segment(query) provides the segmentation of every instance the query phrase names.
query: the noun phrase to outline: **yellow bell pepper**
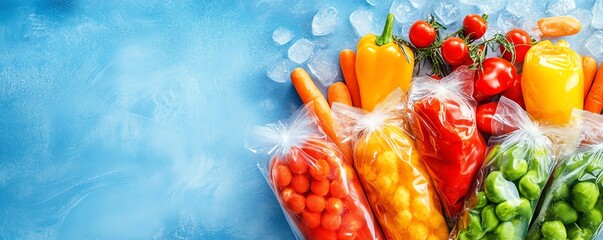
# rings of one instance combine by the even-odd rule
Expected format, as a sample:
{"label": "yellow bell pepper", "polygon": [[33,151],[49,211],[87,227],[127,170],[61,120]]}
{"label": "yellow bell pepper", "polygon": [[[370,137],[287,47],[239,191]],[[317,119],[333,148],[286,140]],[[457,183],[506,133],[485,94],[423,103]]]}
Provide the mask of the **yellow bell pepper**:
{"label": "yellow bell pepper", "polygon": [[559,41],[556,45],[548,41],[543,41],[533,46],[527,53],[524,64],[521,83],[526,109],[531,116],[537,120],[557,124],[563,124],[568,122],[573,108],[583,109],[584,99],[584,81],[581,56],[568,47],[568,43],[564,41]]}
{"label": "yellow bell pepper", "polygon": [[394,17],[390,12],[387,19],[382,36],[377,36],[373,34],[366,35],[359,40],[357,47],[356,71],[362,105],[363,109],[370,111],[382,100],[397,88],[401,88],[405,92],[408,88],[412,75],[414,64],[414,57],[413,53],[409,48],[405,46],[401,49],[396,42],[393,41],[392,32]]}

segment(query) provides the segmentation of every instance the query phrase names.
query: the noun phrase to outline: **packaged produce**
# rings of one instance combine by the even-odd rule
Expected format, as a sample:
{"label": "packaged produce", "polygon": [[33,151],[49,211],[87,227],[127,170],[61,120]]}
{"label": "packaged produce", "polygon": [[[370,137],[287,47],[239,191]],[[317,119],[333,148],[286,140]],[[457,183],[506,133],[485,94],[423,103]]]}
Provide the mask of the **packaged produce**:
{"label": "packaged produce", "polygon": [[332,110],[343,125],[343,131],[352,142],[354,153],[354,159],[353,163],[377,219],[387,239],[405,239],[409,240],[420,239],[448,239],[448,229],[444,218],[442,214],[439,200],[429,176],[424,166],[420,161],[414,141],[404,127],[406,123],[404,116],[403,93],[398,88],[374,108],[372,112],[335,103]]}
{"label": "packaged produce", "polygon": [[551,182],[544,191],[539,211],[529,230],[527,239],[596,239],[600,232],[603,215],[603,199],[601,193],[603,193],[603,116],[580,110],[575,110],[572,114],[571,122],[581,131],[583,140],[576,152],[564,158],[554,172]]}
{"label": "packaged produce", "polygon": [[489,143],[491,147],[484,163],[476,179],[473,190],[465,205],[464,210],[452,232],[453,239],[524,239],[535,208],[555,164],[553,148],[553,143],[547,134],[555,132],[554,129],[539,125],[516,103],[504,97],[499,100],[497,109],[492,121],[492,128],[495,136],[490,138]]}
{"label": "packaged produce", "polygon": [[384,239],[381,231],[373,215],[360,183],[351,165],[349,165],[343,154],[319,127],[311,103],[297,112],[287,121],[254,127],[246,142],[247,148],[256,153],[266,153],[270,155],[269,161],[260,161],[258,165],[276,196],[297,239]]}
{"label": "packaged produce", "polygon": [[462,208],[466,196],[469,190],[475,174],[482,164],[486,149],[485,141],[476,126],[476,103],[472,98],[474,71],[469,69],[465,66],[461,66],[450,75],[439,80],[428,77],[420,77],[415,79],[410,91],[409,104],[412,113],[411,124],[411,129],[416,140],[416,144],[421,160],[425,165],[442,202],[447,216],[454,218]]}

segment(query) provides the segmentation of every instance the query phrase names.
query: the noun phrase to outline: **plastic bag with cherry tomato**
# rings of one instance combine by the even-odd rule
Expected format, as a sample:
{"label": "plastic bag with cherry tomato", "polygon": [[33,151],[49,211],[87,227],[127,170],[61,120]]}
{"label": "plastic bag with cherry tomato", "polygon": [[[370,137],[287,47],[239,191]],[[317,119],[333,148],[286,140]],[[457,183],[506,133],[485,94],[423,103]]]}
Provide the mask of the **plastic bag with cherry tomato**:
{"label": "plastic bag with cherry tomato", "polygon": [[264,153],[270,155],[269,160],[259,162],[258,166],[266,178],[268,183],[274,192],[297,239],[383,239],[382,233],[374,217],[357,176],[342,153],[319,127],[314,114],[309,107],[304,107],[299,110],[287,121],[280,121],[262,126],[255,127],[247,138],[246,144],[247,148],[256,153]]}
{"label": "plastic bag with cherry tomato", "polygon": [[436,80],[430,77],[423,77],[415,78],[409,97],[409,104],[412,111],[411,128],[416,140],[416,144],[422,161],[425,165],[443,204],[447,216],[454,219],[462,208],[465,198],[468,193],[475,174],[482,165],[486,149],[486,143],[476,126],[476,117],[475,112],[476,104],[472,97],[474,71],[462,66],[448,76],[440,80]]}
{"label": "plastic bag with cherry tomato", "polygon": [[353,163],[377,219],[387,239],[406,239],[410,240],[443,239],[448,238],[448,229],[441,211],[439,199],[425,167],[420,161],[415,145],[414,140],[405,128],[406,123],[404,111],[403,94],[401,90],[397,89],[375,107],[371,112],[337,103],[333,104],[333,111],[342,124],[342,131],[345,138],[352,141],[354,156]]}

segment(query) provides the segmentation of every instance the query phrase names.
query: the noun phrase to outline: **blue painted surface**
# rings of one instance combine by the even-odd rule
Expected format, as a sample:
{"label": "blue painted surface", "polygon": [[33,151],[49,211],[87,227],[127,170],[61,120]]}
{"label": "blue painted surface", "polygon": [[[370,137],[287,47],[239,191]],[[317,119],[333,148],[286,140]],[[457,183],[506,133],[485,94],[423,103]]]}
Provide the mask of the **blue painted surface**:
{"label": "blue painted surface", "polygon": [[[250,153],[243,146],[243,133],[251,126],[286,118],[300,103],[290,83],[275,83],[266,76],[266,67],[285,57],[292,42],[302,37],[310,38],[331,55],[344,48],[353,48],[357,38],[347,17],[359,7],[375,11],[375,22],[380,24],[391,4],[391,0],[374,7],[363,1],[261,0],[246,1],[76,0],[29,1],[5,0],[0,2],[0,239],[289,239],[293,236],[272,193],[255,164],[264,157]],[[334,6],[339,12],[337,31],[325,37],[312,37],[310,21],[319,8]],[[295,33],[293,41],[280,47],[272,41],[272,31],[278,27],[287,27]],[[591,8],[593,1],[577,1],[579,7]],[[572,40],[579,43],[591,29]]]}

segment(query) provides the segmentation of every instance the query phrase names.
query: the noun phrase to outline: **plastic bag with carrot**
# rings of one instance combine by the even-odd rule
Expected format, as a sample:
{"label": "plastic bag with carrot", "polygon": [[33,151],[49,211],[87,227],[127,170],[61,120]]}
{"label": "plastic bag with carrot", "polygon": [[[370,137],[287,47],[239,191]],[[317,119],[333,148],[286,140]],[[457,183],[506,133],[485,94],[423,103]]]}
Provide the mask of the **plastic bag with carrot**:
{"label": "plastic bag with carrot", "polygon": [[582,140],[578,149],[572,154],[564,158],[554,172],[550,183],[544,191],[538,214],[530,227],[527,239],[596,239],[600,232],[603,218],[603,116],[585,111],[574,109],[570,121],[576,130],[580,131]]}
{"label": "plastic bag with carrot", "polygon": [[387,239],[448,239],[448,229],[441,211],[439,199],[425,167],[420,161],[413,139],[405,129],[406,122],[405,118],[402,91],[397,89],[376,106],[371,112],[337,103],[332,106],[334,114],[343,126],[341,128],[345,139],[352,142],[354,157],[353,163],[377,219]]}
{"label": "plastic bag with carrot", "polygon": [[297,239],[383,239],[382,233],[373,215],[360,183],[352,167],[341,152],[336,146],[319,127],[312,105],[308,104],[299,110],[287,121],[281,121],[253,128],[246,141],[246,147],[253,152],[271,155],[266,161],[259,161],[258,166],[275,194]]}
{"label": "plastic bag with carrot", "polygon": [[482,164],[486,149],[486,144],[482,136],[477,129],[475,112],[476,104],[472,97],[473,87],[474,71],[462,66],[448,76],[438,81],[428,76],[415,78],[409,94],[409,106],[412,111],[411,128],[416,140],[416,145],[422,161],[425,165],[443,204],[447,216],[454,219],[462,208],[466,196],[469,190],[475,174]]}
{"label": "plastic bag with carrot", "polygon": [[489,141],[490,149],[483,166],[477,176],[472,193],[465,204],[464,210],[451,233],[456,239],[524,239],[539,199],[555,164],[557,143],[554,139],[559,139],[559,128],[541,125],[530,117],[518,104],[509,99],[502,97],[499,101],[492,123],[493,135]]}

